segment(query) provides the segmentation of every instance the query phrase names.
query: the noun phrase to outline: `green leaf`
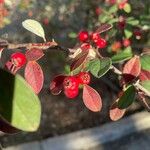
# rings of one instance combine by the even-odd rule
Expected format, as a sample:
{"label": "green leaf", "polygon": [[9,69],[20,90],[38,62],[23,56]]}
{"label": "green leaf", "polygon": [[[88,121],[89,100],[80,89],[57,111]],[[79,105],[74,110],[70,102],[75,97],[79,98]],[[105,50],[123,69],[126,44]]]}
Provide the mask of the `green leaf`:
{"label": "green leaf", "polygon": [[150,80],[146,80],[146,81],[141,82],[141,85],[146,89],[149,91],[150,91]]}
{"label": "green leaf", "polygon": [[119,99],[118,104],[118,108],[123,109],[127,108],[128,107],[132,104],[135,99],[136,94],[136,90],[134,86],[133,85],[129,86],[126,90],[126,92],[125,90],[123,94]]}
{"label": "green leaf", "polygon": [[22,26],[29,31],[35,34],[40,37],[42,37],[44,41],[46,41],[45,36],[44,30],[40,23],[38,21],[30,19],[28,19],[22,22]]}
{"label": "green leaf", "polygon": [[1,69],[0,70],[0,115],[9,123],[14,127],[24,131],[35,131],[38,129],[40,121],[41,111],[41,107],[40,102],[38,98],[35,94],[30,87],[20,75],[17,75],[15,76]]}
{"label": "green leaf", "polygon": [[112,59],[111,57],[113,63],[116,63],[125,61],[131,58],[133,57],[131,56],[133,56],[131,47],[126,48],[125,50],[121,51],[115,55],[113,57],[112,55]]}
{"label": "green leaf", "polygon": [[118,7],[117,4],[112,6],[111,6],[108,12],[110,13],[114,13],[118,11]]}
{"label": "green leaf", "polygon": [[77,38],[77,34],[74,32],[70,32],[68,35],[69,38]]}
{"label": "green leaf", "polygon": [[150,71],[150,55],[142,55],[140,58],[142,69]]}
{"label": "green leaf", "polygon": [[124,7],[125,8],[123,8],[126,13],[130,13],[131,11],[131,5],[128,3],[126,3]]}
{"label": "green leaf", "polygon": [[90,72],[96,77],[99,78],[101,77],[108,72],[112,64],[111,59],[109,58],[104,58],[100,59],[96,59],[90,62],[89,67]]}
{"label": "green leaf", "polygon": [[124,32],[127,39],[131,38],[132,37],[133,33],[131,30],[127,29],[125,29]]}
{"label": "green leaf", "polygon": [[134,19],[134,20],[127,21],[127,23],[133,26],[135,26],[139,24],[139,20]]}

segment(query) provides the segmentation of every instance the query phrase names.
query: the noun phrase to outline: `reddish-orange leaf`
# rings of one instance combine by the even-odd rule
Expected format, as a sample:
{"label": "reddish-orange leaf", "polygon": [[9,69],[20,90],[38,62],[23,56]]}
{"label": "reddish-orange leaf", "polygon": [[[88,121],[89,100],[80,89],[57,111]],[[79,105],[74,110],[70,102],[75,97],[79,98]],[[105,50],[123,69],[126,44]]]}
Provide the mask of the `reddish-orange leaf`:
{"label": "reddish-orange leaf", "polygon": [[50,84],[50,90],[53,95],[59,95],[61,92],[63,88],[63,82],[66,76],[62,75],[59,75],[55,77]]}
{"label": "reddish-orange leaf", "polygon": [[30,61],[34,61],[39,60],[42,56],[43,58],[44,54],[42,50],[43,49],[34,48],[30,48],[32,49],[27,50],[26,55],[27,60]]}
{"label": "reddish-orange leaf", "polygon": [[122,118],[125,113],[125,111],[127,110],[123,109],[122,110],[117,107],[117,102],[116,102],[114,103],[113,103],[110,109],[109,114],[110,118],[112,121],[116,121]]}
{"label": "reddish-orange leaf", "polygon": [[102,106],[102,101],[100,96],[98,92],[91,87],[87,85],[84,85],[83,92],[83,101],[86,107],[90,110],[94,112],[97,112],[101,110]]}
{"label": "reddish-orange leaf", "polygon": [[133,76],[138,77],[141,71],[141,67],[140,58],[138,56],[134,56],[133,58],[128,61],[125,65],[123,69],[123,74],[129,74]]}
{"label": "reddish-orange leaf", "polygon": [[29,85],[32,87],[36,94],[38,94],[41,90],[43,86],[44,76],[43,77],[43,72],[40,66],[37,62],[33,61],[29,61],[26,66],[25,71],[25,78]]}
{"label": "reddish-orange leaf", "polygon": [[144,70],[142,70],[139,77],[141,81],[150,80],[150,71]]}

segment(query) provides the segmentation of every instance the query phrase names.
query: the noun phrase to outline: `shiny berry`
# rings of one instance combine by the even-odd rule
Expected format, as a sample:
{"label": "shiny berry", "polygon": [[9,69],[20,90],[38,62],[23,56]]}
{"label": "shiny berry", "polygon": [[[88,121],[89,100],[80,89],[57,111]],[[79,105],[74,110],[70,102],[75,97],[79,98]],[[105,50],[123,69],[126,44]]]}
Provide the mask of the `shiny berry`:
{"label": "shiny berry", "polygon": [[124,47],[127,47],[131,45],[131,43],[129,39],[124,39],[123,42]]}
{"label": "shiny berry", "polygon": [[72,99],[76,97],[77,96],[78,96],[79,91],[78,87],[77,89],[71,90],[68,89],[64,90],[64,93],[66,97]]}
{"label": "shiny berry", "polygon": [[63,83],[64,89],[65,90],[74,90],[78,89],[79,85],[79,83],[76,77],[73,76],[69,76],[65,78]]}
{"label": "shiny berry", "polygon": [[99,39],[98,39],[96,43],[95,43],[98,48],[105,48],[107,44],[106,40],[101,38]]}
{"label": "shiny berry", "polygon": [[78,78],[80,84],[89,84],[91,80],[91,77],[89,73],[87,72],[80,72],[77,78]]}
{"label": "shiny berry", "polygon": [[117,52],[121,49],[121,45],[122,46],[120,41],[117,41],[113,43],[111,47],[111,48],[113,52]]}
{"label": "shiny berry", "polygon": [[11,55],[11,60],[14,66],[15,65],[17,67],[23,67],[21,66],[25,65],[26,61],[26,58],[24,54],[20,52],[17,52]]}
{"label": "shiny berry", "polygon": [[92,33],[91,35],[91,39],[95,42],[96,42],[100,39],[100,35],[97,33]]}
{"label": "shiny berry", "polygon": [[82,42],[86,42],[88,40],[89,36],[88,32],[86,31],[81,31],[78,36],[78,37],[81,43]]}

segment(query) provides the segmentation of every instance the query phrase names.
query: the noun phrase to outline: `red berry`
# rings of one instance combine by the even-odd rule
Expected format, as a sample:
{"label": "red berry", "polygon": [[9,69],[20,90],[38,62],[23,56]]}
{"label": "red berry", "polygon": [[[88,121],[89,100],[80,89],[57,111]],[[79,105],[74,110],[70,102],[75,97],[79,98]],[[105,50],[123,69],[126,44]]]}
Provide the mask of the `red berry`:
{"label": "red berry", "polygon": [[78,78],[80,84],[89,84],[91,79],[91,77],[89,73],[87,72],[80,72],[77,78]]}
{"label": "red berry", "polygon": [[20,52],[17,52],[11,55],[11,60],[14,66],[15,65],[17,67],[22,67],[26,62],[26,58],[24,54]]}
{"label": "red berry", "polygon": [[95,42],[96,42],[100,39],[100,35],[97,33],[92,33],[91,35],[91,39]]}
{"label": "red berry", "polygon": [[130,46],[131,43],[129,39],[124,39],[123,42],[124,47],[126,47]]}
{"label": "red berry", "polygon": [[83,50],[87,50],[91,48],[91,45],[88,43],[83,43],[81,46],[82,51]]}
{"label": "red berry", "polygon": [[71,99],[75,98],[78,94],[79,93],[79,89],[78,88],[73,90],[66,89],[64,92],[64,93],[66,96],[66,97]]}
{"label": "red berry", "polygon": [[64,89],[65,90],[74,90],[78,89],[79,85],[79,83],[76,77],[73,76],[69,76],[65,78],[63,83]]}
{"label": "red berry", "polygon": [[78,36],[79,40],[82,42],[86,42],[88,40],[89,36],[88,32],[86,31],[81,31]]}
{"label": "red berry", "polygon": [[96,43],[95,43],[98,48],[105,48],[107,44],[106,40],[101,38],[99,39],[98,39]]}

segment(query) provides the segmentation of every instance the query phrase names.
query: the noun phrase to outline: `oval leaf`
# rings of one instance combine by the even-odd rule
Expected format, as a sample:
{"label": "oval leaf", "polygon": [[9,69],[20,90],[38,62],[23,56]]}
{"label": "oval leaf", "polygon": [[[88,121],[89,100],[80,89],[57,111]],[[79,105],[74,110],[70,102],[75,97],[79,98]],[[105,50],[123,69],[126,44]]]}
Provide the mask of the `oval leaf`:
{"label": "oval leaf", "polygon": [[37,62],[33,61],[31,61],[27,63],[25,70],[25,78],[28,84],[32,87],[36,94],[38,94],[41,90],[43,86],[44,78],[43,72],[40,66]]}
{"label": "oval leaf", "polygon": [[112,121],[116,121],[120,119],[124,116],[126,110],[124,109],[119,109],[117,105],[117,103],[118,99],[115,103],[113,103],[110,109],[109,114],[110,118]]}
{"label": "oval leaf", "polygon": [[94,112],[97,112],[101,110],[102,106],[102,101],[100,96],[98,92],[91,87],[87,85],[84,85],[83,92],[83,101],[86,107],[90,110]]}
{"label": "oval leaf", "polygon": [[90,72],[96,77],[99,78],[101,77],[108,72],[112,64],[111,59],[109,58],[104,58],[100,59],[96,59],[90,62],[89,67]]}
{"label": "oval leaf", "polygon": [[150,55],[145,55],[141,56],[140,60],[141,62],[142,69],[145,70],[150,71]]}
{"label": "oval leaf", "polygon": [[61,92],[63,88],[63,82],[66,76],[62,75],[59,75],[55,77],[50,84],[50,90],[53,95],[59,95]]}
{"label": "oval leaf", "polygon": [[45,36],[44,30],[40,23],[38,21],[30,19],[28,19],[22,22],[22,26],[29,31],[37,35],[38,36],[43,38],[44,40],[45,41],[46,41]]}
{"label": "oval leaf", "polygon": [[128,61],[125,65],[123,69],[123,74],[129,74],[133,76],[138,77],[141,71],[141,65],[140,60],[138,56],[134,56],[133,58]]}
{"label": "oval leaf", "polygon": [[7,72],[0,69],[0,113],[2,117],[3,118],[14,127],[24,131],[35,131],[38,129],[40,121],[41,111],[41,107],[40,102],[37,96],[23,78],[19,75],[17,75],[15,76]]}
{"label": "oval leaf", "polygon": [[115,55],[113,56],[112,57],[112,61],[113,63],[117,63],[122,62],[131,58],[132,58],[132,54],[133,56],[131,47],[126,48],[124,51],[121,51]]}
{"label": "oval leaf", "polygon": [[126,3],[123,9],[124,9],[125,12],[130,13],[131,11],[131,5],[128,3]]}
{"label": "oval leaf", "polygon": [[88,55],[88,51],[81,53],[80,56],[77,56],[77,60],[76,58],[73,63],[71,65],[71,71],[72,71],[80,67],[86,60]]}
{"label": "oval leaf", "polygon": [[43,51],[41,50],[43,49],[33,48],[28,50],[27,50],[26,54],[25,54],[28,61],[36,61],[43,57],[44,55]]}
{"label": "oval leaf", "polygon": [[111,24],[101,24],[103,25],[99,26],[95,32],[97,33],[101,33],[105,32],[109,30],[113,27]]}
{"label": "oval leaf", "polygon": [[135,99],[136,94],[136,90],[134,86],[129,86],[119,99],[118,102],[118,108],[121,109],[125,109],[131,105]]}

